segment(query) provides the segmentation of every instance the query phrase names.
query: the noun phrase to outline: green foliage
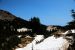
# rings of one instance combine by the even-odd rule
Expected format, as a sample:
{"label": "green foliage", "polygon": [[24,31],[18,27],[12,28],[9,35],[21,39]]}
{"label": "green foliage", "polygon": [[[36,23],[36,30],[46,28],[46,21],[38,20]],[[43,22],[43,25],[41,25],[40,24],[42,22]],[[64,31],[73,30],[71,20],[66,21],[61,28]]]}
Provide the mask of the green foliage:
{"label": "green foliage", "polygon": [[29,20],[33,23],[40,23],[40,19],[38,17],[34,17]]}

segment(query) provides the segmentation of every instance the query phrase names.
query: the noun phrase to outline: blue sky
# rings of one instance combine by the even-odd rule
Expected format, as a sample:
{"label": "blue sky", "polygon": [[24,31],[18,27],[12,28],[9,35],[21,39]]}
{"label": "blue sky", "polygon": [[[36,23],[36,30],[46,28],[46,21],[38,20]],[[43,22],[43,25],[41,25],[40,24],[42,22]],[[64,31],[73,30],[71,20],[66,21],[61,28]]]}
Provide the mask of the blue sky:
{"label": "blue sky", "polygon": [[70,10],[73,9],[75,9],[75,1],[73,0],[0,0],[0,9],[6,10],[17,16],[22,18],[26,20],[29,20],[30,18],[35,16],[40,18],[41,23],[47,25],[63,25],[61,26],[68,24],[66,23],[72,20],[72,19]]}

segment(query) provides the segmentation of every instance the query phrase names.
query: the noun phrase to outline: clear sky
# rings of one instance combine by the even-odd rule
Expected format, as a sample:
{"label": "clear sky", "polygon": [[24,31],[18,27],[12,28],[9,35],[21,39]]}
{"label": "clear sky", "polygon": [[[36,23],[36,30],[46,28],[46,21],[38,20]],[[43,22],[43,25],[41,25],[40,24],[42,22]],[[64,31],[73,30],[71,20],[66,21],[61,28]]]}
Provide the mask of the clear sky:
{"label": "clear sky", "polygon": [[47,25],[63,25],[61,26],[68,24],[66,23],[72,20],[71,15],[70,9],[71,11],[71,9],[75,9],[75,0],[0,0],[0,9],[6,10],[17,16],[22,18],[26,20],[29,20],[30,18],[35,16],[40,18],[41,23]]}

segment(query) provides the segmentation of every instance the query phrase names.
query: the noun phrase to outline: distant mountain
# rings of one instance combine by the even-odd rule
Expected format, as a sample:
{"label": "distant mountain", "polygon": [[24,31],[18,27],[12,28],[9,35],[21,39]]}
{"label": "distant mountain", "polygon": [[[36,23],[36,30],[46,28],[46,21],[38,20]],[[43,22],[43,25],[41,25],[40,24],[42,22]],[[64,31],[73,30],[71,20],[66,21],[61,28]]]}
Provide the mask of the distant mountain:
{"label": "distant mountain", "polygon": [[0,11],[0,20],[6,20],[11,21],[15,19],[17,17],[13,15],[7,11],[1,10]]}
{"label": "distant mountain", "polygon": [[28,21],[25,20],[20,18],[21,17],[15,17],[17,16],[13,15],[7,11],[1,10],[0,11],[0,26],[1,24],[3,28],[4,26],[4,29],[8,27],[11,29],[12,26],[14,29],[15,29],[23,27],[27,27],[28,25]]}

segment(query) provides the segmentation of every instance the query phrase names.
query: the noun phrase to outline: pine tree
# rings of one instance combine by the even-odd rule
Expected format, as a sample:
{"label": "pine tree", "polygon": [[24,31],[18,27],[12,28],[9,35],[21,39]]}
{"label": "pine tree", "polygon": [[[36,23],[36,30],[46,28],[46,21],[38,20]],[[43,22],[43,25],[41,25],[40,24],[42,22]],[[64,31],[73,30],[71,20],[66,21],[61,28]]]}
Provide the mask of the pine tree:
{"label": "pine tree", "polygon": [[74,19],[70,22],[67,23],[69,24],[64,27],[67,29],[75,29],[75,13],[74,9],[71,10],[71,14],[73,18]]}
{"label": "pine tree", "polygon": [[71,9],[73,19],[75,20],[75,12],[73,8],[72,11]]}

